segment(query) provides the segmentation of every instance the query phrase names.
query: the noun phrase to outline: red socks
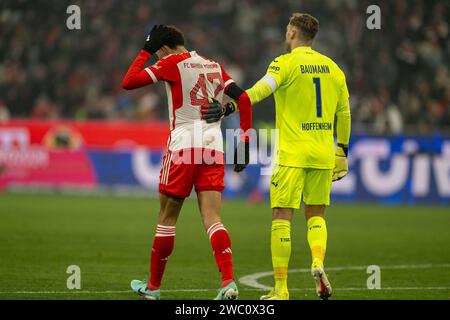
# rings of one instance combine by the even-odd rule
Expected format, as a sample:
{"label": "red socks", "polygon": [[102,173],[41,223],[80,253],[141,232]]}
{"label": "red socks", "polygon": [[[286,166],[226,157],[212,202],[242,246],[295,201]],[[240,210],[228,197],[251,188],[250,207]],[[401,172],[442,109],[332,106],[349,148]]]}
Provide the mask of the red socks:
{"label": "red socks", "polygon": [[230,283],[234,281],[234,278],[232,262],[231,241],[228,233],[222,223],[219,222],[212,225],[207,231],[208,237],[210,238],[211,244],[216,262],[218,266],[219,270],[222,274],[222,287],[224,287]]}
{"label": "red socks", "polygon": [[[165,269],[168,258],[171,254],[174,248],[175,230],[175,226],[168,226],[158,225],[156,231],[152,248],[151,257],[151,265],[150,269],[151,275],[147,287],[151,290],[156,290],[160,288],[161,282]],[[207,231],[208,236],[210,240],[216,262],[219,269],[222,275],[222,288],[235,280],[233,272],[231,246],[231,241],[228,233],[222,223],[219,222],[212,225]]]}
{"label": "red socks", "polygon": [[151,257],[151,268],[150,266],[151,275],[147,287],[151,290],[155,290],[159,289],[164,272],[167,261],[172,252],[174,247],[175,231],[175,226],[168,226],[158,225],[156,231],[152,248]]}

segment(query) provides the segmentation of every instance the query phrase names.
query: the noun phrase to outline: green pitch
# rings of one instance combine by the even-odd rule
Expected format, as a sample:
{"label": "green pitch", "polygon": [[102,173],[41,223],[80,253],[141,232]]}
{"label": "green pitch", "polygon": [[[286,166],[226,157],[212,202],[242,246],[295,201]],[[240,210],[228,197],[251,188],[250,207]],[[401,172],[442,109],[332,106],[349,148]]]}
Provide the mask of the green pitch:
{"label": "green pitch", "polygon": [[[158,203],[155,199],[0,194],[0,299],[140,299],[129,290],[130,279],[142,279],[148,277],[149,253],[156,222]],[[326,266],[334,291],[333,299],[450,299],[450,211],[446,208],[420,207],[385,207],[373,205],[333,205],[328,210],[328,248]],[[195,201],[187,200],[176,229],[175,251],[169,261],[163,284],[162,299],[213,299],[220,282],[220,276],[215,265],[207,235],[203,230]],[[272,285],[271,275],[258,278],[254,273],[271,271],[270,246],[270,210],[267,202],[255,205],[240,201],[226,201],[223,206],[223,221],[232,236],[235,271],[238,278],[247,276],[263,285]],[[290,269],[289,282],[292,299],[316,299],[310,274],[300,269],[309,267],[310,261],[303,215],[299,211],[292,229],[293,248]],[[69,265],[78,265],[81,269],[81,290],[68,290],[66,286],[67,275],[66,270]],[[366,267],[370,265],[379,265],[381,269],[381,290],[368,290]],[[241,299],[257,299],[264,292],[238,282]]]}

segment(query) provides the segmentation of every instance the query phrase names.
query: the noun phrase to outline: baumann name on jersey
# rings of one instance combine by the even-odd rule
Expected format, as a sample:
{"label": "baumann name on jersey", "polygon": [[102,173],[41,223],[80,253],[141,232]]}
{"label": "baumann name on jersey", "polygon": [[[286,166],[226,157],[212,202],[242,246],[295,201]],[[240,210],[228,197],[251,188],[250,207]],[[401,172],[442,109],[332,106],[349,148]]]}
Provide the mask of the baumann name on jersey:
{"label": "baumann name on jersey", "polygon": [[328,65],[300,65],[300,69],[302,74],[309,73],[314,73],[319,74],[330,73],[330,70]]}

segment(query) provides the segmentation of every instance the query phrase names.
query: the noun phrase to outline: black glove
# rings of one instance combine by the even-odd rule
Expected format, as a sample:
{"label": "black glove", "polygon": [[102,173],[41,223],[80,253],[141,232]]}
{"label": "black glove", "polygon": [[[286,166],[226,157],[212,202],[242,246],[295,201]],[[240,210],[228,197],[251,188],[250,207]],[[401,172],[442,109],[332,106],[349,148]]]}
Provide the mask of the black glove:
{"label": "black glove", "polygon": [[223,107],[224,110],[223,111],[224,116],[228,116],[236,111],[236,103],[234,102],[227,102]]}
{"label": "black glove", "polygon": [[164,46],[169,34],[168,28],[164,25],[154,25],[154,26],[148,35],[144,46],[143,49],[144,50],[148,52],[152,55],[157,51],[163,46]]}
{"label": "black glove", "polygon": [[240,141],[237,146],[235,150],[234,157],[234,162],[235,166],[234,171],[236,172],[240,172],[245,169],[249,162],[249,142],[244,142]]}
{"label": "black glove", "polygon": [[219,101],[213,98],[211,102],[207,105],[205,106],[201,106],[201,119],[206,120],[207,123],[212,123],[216,122],[220,120],[224,114],[224,111],[222,106]]}
{"label": "black glove", "polygon": [[229,102],[222,106],[217,100],[213,99],[213,102],[210,103],[206,106],[202,106],[201,109],[202,119],[206,120],[207,123],[212,123],[221,120],[222,116],[227,116],[235,112],[236,108],[235,104],[233,102]]}

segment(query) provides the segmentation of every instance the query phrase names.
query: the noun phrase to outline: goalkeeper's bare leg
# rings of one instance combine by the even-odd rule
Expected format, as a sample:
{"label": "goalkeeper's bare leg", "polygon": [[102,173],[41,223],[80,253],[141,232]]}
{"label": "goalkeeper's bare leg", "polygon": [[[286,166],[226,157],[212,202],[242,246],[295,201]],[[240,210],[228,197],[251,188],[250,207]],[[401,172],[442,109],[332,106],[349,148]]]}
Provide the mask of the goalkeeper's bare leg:
{"label": "goalkeeper's bare leg", "polygon": [[211,243],[215,260],[222,276],[222,283],[215,300],[233,300],[238,298],[238,290],[234,278],[232,261],[231,242],[229,234],[222,223],[220,218],[221,202],[221,193],[217,191],[199,191],[197,194],[198,202],[203,224]]}
{"label": "goalkeeper's bare leg", "polygon": [[305,216],[307,223],[307,237],[311,252],[312,259],[311,272],[315,282],[317,295],[322,299],[327,300],[331,295],[332,289],[324,270],[324,260],[326,251],[327,235],[327,231],[325,219],[325,205],[305,205]]}
{"label": "goalkeeper's bare leg", "polygon": [[273,267],[275,284],[274,289],[267,294],[261,296],[260,300],[289,300],[289,293],[287,285],[287,278],[288,266],[291,253],[291,244],[290,227],[293,216],[294,210],[293,208],[286,208],[274,207],[272,213],[271,242],[271,247],[272,263]]}

